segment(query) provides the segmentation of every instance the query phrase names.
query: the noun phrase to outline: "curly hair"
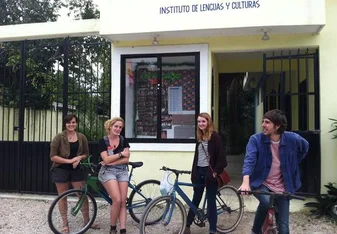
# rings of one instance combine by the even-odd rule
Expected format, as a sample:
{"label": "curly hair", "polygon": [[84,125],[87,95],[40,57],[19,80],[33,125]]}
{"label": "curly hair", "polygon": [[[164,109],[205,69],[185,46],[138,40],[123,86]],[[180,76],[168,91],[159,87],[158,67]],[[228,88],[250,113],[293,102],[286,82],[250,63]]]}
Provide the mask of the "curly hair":
{"label": "curly hair", "polygon": [[106,121],[104,125],[104,127],[107,133],[109,134],[110,132],[111,127],[118,121],[121,121],[123,124],[123,128],[124,126],[124,122],[123,118],[119,117],[115,117],[111,119]]}
{"label": "curly hair", "polygon": [[214,125],[211,117],[208,113],[204,112],[199,114],[198,113],[198,117],[201,117],[206,119],[208,123],[204,133],[198,126],[197,131],[197,141],[209,141],[213,132],[214,132]]}

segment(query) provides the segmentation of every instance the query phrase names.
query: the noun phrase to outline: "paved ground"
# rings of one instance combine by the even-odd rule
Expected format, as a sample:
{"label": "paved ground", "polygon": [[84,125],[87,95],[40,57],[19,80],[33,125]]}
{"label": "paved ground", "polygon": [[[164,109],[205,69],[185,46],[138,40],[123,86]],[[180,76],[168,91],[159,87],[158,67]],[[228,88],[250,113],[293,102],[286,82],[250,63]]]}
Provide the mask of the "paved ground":
{"label": "paved ground", "polygon": [[[47,220],[47,215],[51,200],[34,200],[28,199],[6,198],[0,195],[0,234],[19,234],[36,233],[51,234]],[[306,214],[302,213],[291,213],[291,233],[298,234],[333,234],[337,233],[337,226],[326,219],[314,219]],[[86,233],[98,234],[109,233],[109,206],[103,206],[99,211],[96,221],[101,225],[102,229],[100,230],[91,230]],[[232,234],[249,234],[253,219],[253,213],[245,213],[241,222],[237,229]],[[128,215],[128,220],[127,229],[128,233],[135,234],[139,233],[136,223]],[[192,234],[206,234],[208,229],[206,228],[199,228],[195,226],[192,226]]]}

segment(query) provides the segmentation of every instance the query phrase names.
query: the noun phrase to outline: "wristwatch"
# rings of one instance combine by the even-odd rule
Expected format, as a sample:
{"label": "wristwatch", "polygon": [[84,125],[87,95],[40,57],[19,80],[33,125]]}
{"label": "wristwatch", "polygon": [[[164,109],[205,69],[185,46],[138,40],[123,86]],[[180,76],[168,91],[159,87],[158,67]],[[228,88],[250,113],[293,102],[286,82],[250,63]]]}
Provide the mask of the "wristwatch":
{"label": "wristwatch", "polygon": [[119,158],[123,158],[123,156],[121,152],[119,154]]}

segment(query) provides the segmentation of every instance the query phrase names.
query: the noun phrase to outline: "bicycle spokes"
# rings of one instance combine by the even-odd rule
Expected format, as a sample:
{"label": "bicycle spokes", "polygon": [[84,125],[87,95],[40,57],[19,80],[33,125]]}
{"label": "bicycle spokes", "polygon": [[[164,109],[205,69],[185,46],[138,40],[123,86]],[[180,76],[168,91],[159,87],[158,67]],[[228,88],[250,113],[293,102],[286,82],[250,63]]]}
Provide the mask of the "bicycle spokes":
{"label": "bicycle spokes", "polygon": [[[143,233],[149,234],[160,233],[182,233],[183,230],[186,224],[186,212],[184,207],[181,202],[177,199],[174,203],[169,195],[164,197],[161,197],[153,201],[146,210],[142,219],[142,221],[146,225],[140,225],[142,229]],[[160,220],[153,222],[153,217],[158,218],[156,217],[161,217]]]}
{"label": "bicycle spokes", "polygon": [[227,185],[221,188],[220,188],[216,197],[216,200],[218,216],[217,228],[219,232],[223,232],[225,233],[233,231],[238,225],[242,217],[243,213],[243,201],[241,196],[237,194],[235,187]]}
{"label": "bicycle spokes", "polygon": [[97,206],[95,201],[93,197],[86,194],[77,190],[70,190],[57,200],[53,203],[48,213],[48,221],[50,226],[54,233],[62,233],[62,229],[66,227],[69,229],[69,233],[81,233],[87,228],[89,228],[89,222],[92,223],[95,218],[97,210]]}

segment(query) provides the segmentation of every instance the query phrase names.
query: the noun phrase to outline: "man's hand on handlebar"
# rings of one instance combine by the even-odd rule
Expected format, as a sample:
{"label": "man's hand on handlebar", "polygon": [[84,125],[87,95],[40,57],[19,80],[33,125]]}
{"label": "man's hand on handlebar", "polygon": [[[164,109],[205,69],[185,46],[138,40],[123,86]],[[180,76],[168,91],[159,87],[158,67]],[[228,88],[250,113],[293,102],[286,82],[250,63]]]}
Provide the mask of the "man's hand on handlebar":
{"label": "man's hand on handlebar", "polygon": [[249,195],[249,193],[251,190],[249,183],[247,183],[243,182],[241,186],[239,187],[238,192],[242,194],[240,195]]}

